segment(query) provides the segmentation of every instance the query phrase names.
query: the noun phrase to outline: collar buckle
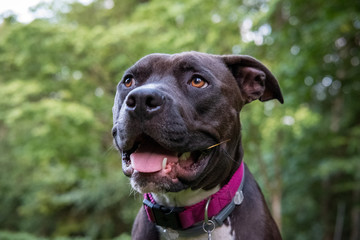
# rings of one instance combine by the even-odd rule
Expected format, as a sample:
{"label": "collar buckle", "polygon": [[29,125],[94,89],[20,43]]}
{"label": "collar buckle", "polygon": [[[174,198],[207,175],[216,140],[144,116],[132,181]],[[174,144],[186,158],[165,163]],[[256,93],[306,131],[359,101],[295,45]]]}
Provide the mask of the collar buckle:
{"label": "collar buckle", "polygon": [[184,208],[180,207],[168,208],[158,204],[152,202],[148,199],[146,197],[143,201],[143,203],[149,218],[155,223],[166,228],[170,228],[176,230],[184,229],[183,228],[178,213],[184,211]]}

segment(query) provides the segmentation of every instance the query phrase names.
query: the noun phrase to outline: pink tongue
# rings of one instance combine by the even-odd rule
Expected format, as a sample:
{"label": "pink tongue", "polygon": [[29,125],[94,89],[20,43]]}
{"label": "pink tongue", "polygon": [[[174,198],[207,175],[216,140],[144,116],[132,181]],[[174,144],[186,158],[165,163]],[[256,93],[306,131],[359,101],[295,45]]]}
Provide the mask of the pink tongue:
{"label": "pink tongue", "polygon": [[167,158],[167,163],[173,163],[179,161],[175,153],[167,150],[163,148],[157,144],[147,144],[145,143],[140,145],[138,149],[134,153],[130,155],[131,164],[132,168],[140,172],[147,173],[159,172],[162,168],[164,158]]}

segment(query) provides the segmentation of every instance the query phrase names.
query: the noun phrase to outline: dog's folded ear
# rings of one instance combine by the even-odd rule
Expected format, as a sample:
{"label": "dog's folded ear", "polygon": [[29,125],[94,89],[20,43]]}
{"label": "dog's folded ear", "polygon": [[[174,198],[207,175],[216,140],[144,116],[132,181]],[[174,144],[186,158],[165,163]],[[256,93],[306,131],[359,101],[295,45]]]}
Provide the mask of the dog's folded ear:
{"label": "dog's folded ear", "polygon": [[240,55],[224,55],[222,57],[224,62],[228,67],[234,76],[240,88],[242,94],[245,99],[245,103],[248,103],[254,100],[258,99],[261,101],[267,101],[273,99],[277,99],[280,103],[284,103],[283,98],[278,82],[271,72],[260,62],[252,57],[248,56]]}

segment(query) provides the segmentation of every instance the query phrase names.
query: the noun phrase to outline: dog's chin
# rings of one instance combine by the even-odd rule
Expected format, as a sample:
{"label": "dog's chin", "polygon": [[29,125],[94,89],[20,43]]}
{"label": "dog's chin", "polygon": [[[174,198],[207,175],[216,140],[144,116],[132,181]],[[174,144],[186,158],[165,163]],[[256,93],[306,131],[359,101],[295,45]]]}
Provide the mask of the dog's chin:
{"label": "dog's chin", "polygon": [[164,176],[159,176],[156,174],[146,174],[135,171],[131,177],[131,178],[130,182],[133,189],[141,194],[150,192],[154,193],[177,192],[178,192],[184,189],[188,188],[188,186],[177,179],[172,179],[168,177]]}

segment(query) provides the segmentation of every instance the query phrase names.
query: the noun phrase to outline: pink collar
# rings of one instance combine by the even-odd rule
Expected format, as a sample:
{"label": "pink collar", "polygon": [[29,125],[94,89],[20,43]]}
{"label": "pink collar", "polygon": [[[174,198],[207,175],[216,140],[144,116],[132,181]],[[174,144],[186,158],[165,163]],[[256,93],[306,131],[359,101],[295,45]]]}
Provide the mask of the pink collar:
{"label": "pink collar", "polygon": [[[204,221],[205,206],[208,200],[207,198],[191,206],[171,208],[164,207],[156,203],[150,192],[149,193],[144,194],[144,206],[149,220],[157,225],[167,228],[171,228],[175,230],[182,230],[187,229],[195,224]],[[211,218],[221,214],[222,210],[231,208],[231,211],[226,211],[227,217],[231,212],[236,204],[233,199],[238,192],[242,190],[244,175],[244,164],[243,161],[228,183],[217,192],[209,197],[211,198],[208,208],[208,217]],[[240,202],[241,204],[242,198]]]}

